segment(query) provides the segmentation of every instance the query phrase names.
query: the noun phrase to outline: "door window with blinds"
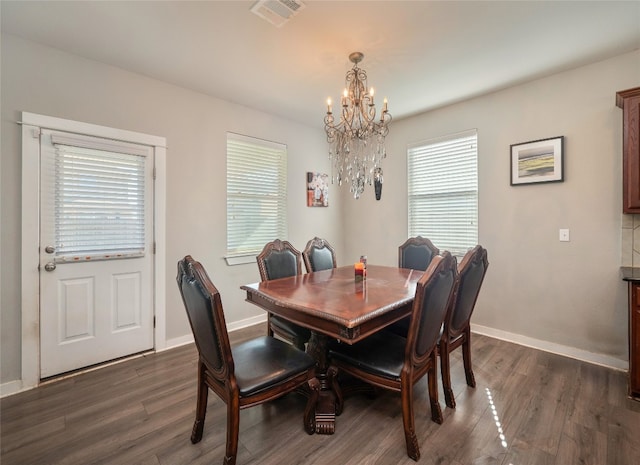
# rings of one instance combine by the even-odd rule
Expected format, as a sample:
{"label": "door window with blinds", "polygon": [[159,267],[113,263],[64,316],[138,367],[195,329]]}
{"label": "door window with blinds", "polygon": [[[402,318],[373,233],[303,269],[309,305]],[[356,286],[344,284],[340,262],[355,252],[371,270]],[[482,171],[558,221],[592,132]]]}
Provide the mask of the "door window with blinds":
{"label": "door window with blinds", "polygon": [[149,147],[63,133],[53,133],[50,138],[55,151],[51,174],[54,178],[54,215],[55,261],[59,263],[92,260],[103,260],[145,256],[145,229],[146,221],[145,176]]}
{"label": "door window with blinds", "polygon": [[477,130],[470,130],[465,132],[426,141],[408,146],[408,221],[409,237],[419,236],[428,237],[440,250],[447,250],[457,256],[463,256],[466,251],[478,243],[478,188],[477,165]]}
{"label": "door window with blinds", "polygon": [[230,265],[253,262],[266,243],[278,238],[283,240],[287,239],[287,152],[286,145],[227,132],[227,254],[225,258]]}

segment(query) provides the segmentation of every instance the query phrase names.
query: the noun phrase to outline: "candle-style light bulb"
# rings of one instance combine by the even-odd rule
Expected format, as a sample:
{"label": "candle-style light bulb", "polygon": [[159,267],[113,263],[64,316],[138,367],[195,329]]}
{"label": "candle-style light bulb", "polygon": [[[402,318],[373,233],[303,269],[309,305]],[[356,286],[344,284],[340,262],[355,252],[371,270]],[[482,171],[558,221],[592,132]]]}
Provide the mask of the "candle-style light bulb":
{"label": "candle-style light bulb", "polygon": [[370,105],[374,105],[374,89],[372,86],[369,91],[370,99]]}
{"label": "candle-style light bulb", "polygon": [[388,111],[387,108],[388,101],[386,97],[385,97],[383,101],[383,111]]}
{"label": "candle-style light bulb", "polygon": [[327,113],[332,113],[332,109],[331,107],[332,101],[330,97],[327,100]]}

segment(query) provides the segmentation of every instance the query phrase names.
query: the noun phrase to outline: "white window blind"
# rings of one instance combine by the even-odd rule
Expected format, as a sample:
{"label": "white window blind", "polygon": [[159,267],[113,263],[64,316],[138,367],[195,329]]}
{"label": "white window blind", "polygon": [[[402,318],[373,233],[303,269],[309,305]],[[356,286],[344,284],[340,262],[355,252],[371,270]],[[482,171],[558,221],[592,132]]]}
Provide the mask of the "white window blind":
{"label": "white window blind", "polygon": [[[83,142],[72,145],[64,145],[72,140],[54,135],[52,141],[56,149],[55,160],[55,258],[57,262],[119,258],[142,256],[145,252],[145,169],[146,157],[137,154],[90,148],[92,144]],[[107,145],[114,147],[119,145],[110,141]],[[142,151],[149,149],[143,146]]]}
{"label": "white window blind", "polygon": [[[255,256],[260,252],[266,243],[278,238],[287,240],[287,156],[286,145],[240,135],[227,133],[227,260],[229,264],[242,263],[255,260]],[[246,260],[233,260],[244,256]]]}
{"label": "white window blind", "polygon": [[408,203],[409,237],[420,235],[429,238],[439,249],[450,251],[453,255],[462,256],[470,248],[476,245],[478,240],[477,134],[475,130],[439,138],[412,145],[408,149]]}

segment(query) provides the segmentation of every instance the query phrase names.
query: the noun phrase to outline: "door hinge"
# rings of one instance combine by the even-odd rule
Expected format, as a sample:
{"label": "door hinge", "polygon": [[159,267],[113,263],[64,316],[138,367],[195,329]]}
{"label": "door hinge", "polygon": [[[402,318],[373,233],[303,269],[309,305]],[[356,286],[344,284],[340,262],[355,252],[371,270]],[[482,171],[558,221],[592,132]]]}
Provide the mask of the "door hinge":
{"label": "door hinge", "polygon": [[156,326],[156,318],[154,315],[153,320],[153,327],[155,330]]}
{"label": "door hinge", "polygon": [[152,175],[154,182],[156,179],[156,168],[154,165]]}
{"label": "door hinge", "polygon": [[154,252],[152,252],[155,256],[156,252],[156,242],[153,243],[152,251]]}

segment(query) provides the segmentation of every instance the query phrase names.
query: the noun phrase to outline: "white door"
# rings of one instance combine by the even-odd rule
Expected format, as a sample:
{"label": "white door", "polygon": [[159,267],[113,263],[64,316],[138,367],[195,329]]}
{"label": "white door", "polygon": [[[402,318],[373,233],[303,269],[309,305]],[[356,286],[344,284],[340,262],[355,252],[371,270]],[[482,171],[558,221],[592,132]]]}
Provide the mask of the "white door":
{"label": "white door", "polygon": [[40,377],[44,378],[114,359],[153,348],[153,198],[153,147],[67,133],[43,130],[41,134],[40,287]]}

